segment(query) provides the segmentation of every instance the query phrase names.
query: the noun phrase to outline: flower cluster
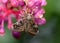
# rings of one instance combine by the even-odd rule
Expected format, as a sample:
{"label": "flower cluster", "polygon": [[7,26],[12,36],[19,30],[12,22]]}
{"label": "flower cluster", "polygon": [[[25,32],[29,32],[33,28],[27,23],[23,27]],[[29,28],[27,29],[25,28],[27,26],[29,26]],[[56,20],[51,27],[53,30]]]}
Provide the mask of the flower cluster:
{"label": "flower cluster", "polygon": [[[0,0],[0,34],[1,36],[4,35],[5,31],[4,28],[4,23],[7,19],[8,23],[8,29],[11,29],[12,25],[13,25],[12,18],[15,17],[17,21],[22,18],[21,17],[22,15],[23,17],[25,13],[29,15],[29,14],[33,15],[34,19],[34,21],[37,25],[41,25],[46,23],[46,21],[43,15],[44,15],[45,11],[44,12],[43,5],[44,7],[47,3],[46,0]],[[29,18],[29,17],[28,16],[28,18]]]}

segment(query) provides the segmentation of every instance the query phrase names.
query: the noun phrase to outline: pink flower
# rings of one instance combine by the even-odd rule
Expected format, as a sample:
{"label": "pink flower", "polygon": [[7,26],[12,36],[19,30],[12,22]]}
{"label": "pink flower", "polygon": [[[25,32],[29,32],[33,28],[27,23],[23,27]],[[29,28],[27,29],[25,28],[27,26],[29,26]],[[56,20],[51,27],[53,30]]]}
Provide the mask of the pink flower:
{"label": "pink flower", "polygon": [[[11,14],[13,14],[18,22],[20,19],[22,19],[23,16],[25,16],[25,14],[29,14],[33,15],[34,19],[34,23],[36,23],[38,25],[42,25],[46,23],[45,16],[44,18],[45,9],[44,11],[43,6],[46,6],[47,3],[46,0],[0,0],[0,34],[2,37],[5,33],[4,26],[4,21],[7,20],[9,21],[7,21],[8,23],[8,29],[10,30],[13,24],[12,19],[13,15],[11,18]],[[16,34],[17,33],[18,35],[19,38],[19,34],[20,32],[14,32],[12,34],[14,33],[15,37],[14,35],[15,38]],[[6,20],[6,18],[7,18],[7,19]]]}

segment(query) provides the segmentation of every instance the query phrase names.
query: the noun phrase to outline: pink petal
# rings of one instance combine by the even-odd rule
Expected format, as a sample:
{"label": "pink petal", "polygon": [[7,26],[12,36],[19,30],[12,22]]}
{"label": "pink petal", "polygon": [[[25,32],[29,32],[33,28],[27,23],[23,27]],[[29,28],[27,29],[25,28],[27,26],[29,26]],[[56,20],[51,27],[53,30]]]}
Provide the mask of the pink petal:
{"label": "pink petal", "polygon": [[42,0],[41,5],[42,6],[46,6],[47,4],[46,0]]}
{"label": "pink petal", "polygon": [[43,17],[44,12],[45,13],[44,9],[40,9],[42,10],[38,10],[36,13],[35,15],[34,13],[35,18],[39,18]]}
{"label": "pink petal", "polygon": [[0,10],[6,8],[5,4],[1,3],[0,4]]}
{"label": "pink petal", "polygon": [[44,25],[46,22],[45,18],[35,18],[35,23],[39,25]]}
{"label": "pink petal", "polygon": [[8,29],[10,30],[13,24],[10,16],[8,16]]}
{"label": "pink petal", "polygon": [[13,11],[14,16],[15,14],[16,20],[19,20],[20,16],[18,15],[20,15],[20,11]]}
{"label": "pink petal", "polygon": [[5,35],[5,31],[4,28],[1,27],[0,30],[0,36],[4,36]]}
{"label": "pink petal", "polygon": [[33,6],[37,3],[35,2],[40,3],[40,0],[27,0],[27,4],[30,8],[31,7]]}
{"label": "pink petal", "polygon": [[22,0],[18,0],[20,6],[24,6],[25,4],[26,3]]}
{"label": "pink petal", "polygon": [[2,0],[3,3],[7,3],[8,0]]}
{"label": "pink petal", "polygon": [[17,0],[10,0],[12,6],[16,7],[17,5],[18,7],[18,3],[19,4]]}
{"label": "pink petal", "polygon": [[4,24],[4,20],[2,20],[2,23],[0,25],[0,36],[4,36],[5,35]]}

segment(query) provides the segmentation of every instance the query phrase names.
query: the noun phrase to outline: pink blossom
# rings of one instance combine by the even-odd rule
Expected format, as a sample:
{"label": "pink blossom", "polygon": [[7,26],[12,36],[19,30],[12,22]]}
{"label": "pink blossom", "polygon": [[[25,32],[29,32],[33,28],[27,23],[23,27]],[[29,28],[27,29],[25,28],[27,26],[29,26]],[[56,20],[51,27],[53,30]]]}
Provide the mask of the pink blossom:
{"label": "pink blossom", "polygon": [[[21,20],[22,18],[25,14],[29,14],[33,15],[34,19],[34,23],[36,23],[38,25],[42,25],[46,23],[45,16],[44,18],[45,9],[44,11],[43,6],[46,6],[47,3],[46,0],[0,0],[0,34],[2,37],[5,33],[4,26],[4,22],[7,17],[8,26],[7,26],[10,31],[13,24],[11,14],[13,14],[18,22],[20,18]],[[18,33],[20,32],[16,32]],[[14,33],[15,33],[15,32],[14,31]],[[18,35],[19,35],[20,34],[18,34]]]}

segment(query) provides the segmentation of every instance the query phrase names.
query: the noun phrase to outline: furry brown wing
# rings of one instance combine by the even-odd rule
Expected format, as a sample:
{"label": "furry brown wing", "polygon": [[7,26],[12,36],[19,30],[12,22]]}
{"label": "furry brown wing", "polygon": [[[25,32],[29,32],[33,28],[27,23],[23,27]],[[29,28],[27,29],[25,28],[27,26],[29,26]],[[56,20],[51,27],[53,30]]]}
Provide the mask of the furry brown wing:
{"label": "furry brown wing", "polygon": [[25,27],[24,28],[24,24],[21,20],[20,22],[17,22],[13,24],[13,26],[12,30],[14,31],[23,32]]}
{"label": "furry brown wing", "polygon": [[37,25],[33,23],[34,24],[30,23],[28,27],[28,33],[30,33],[32,35],[36,35],[38,32],[38,26]]}

